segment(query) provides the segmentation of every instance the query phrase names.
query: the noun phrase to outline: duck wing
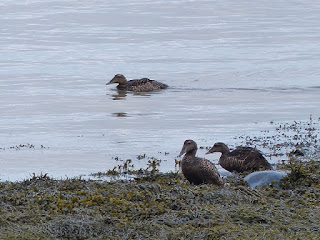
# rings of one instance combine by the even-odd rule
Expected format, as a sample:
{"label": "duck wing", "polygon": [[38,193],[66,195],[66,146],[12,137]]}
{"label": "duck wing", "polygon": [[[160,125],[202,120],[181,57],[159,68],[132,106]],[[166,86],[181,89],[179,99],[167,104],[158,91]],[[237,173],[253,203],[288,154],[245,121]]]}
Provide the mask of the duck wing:
{"label": "duck wing", "polygon": [[220,175],[215,165],[206,159],[197,157],[193,159],[192,158],[192,162],[182,162],[182,171],[187,180],[191,183],[198,185],[198,184],[207,183],[211,184],[222,185],[223,181],[220,177]]}
{"label": "duck wing", "polygon": [[248,147],[238,147],[228,155],[231,156],[229,157],[236,158],[235,163],[236,161],[239,167],[239,171],[254,170],[258,170],[261,168],[271,169],[271,167],[267,160],[264,157],[261,151],[257,150],[256,148]]}
{"label": "duck wing", "polygon": [[155,80],[151,80],[148,78],[140,78],[142,79],[137,79],[129,80],[127,84],[129,86],[138,86],[153,82]]}
{"label": "duck wing", "polygon": [[168,85],[161,83],[155,80],[152,80],[148,78],[144,78],[140,79],[129,80],[127,84],[128,90],[139,92],[145,92],[162,89],[166,89],[168,86]]}
{"label": "duck wing", "polygon": [[262,152],[255,148],[249,147],[238,146],[234,151],[230,152],[230,156],[234,156],[238,158],[239,159],[243,160],[247,160],[248,158],[263,157],[263,156]]}
{"label": "duck wing", "polygon": [[221,185],[223,184],[223,180],[222,180],[218,171],[215,165],[208,160],[206,159],[202,159],[201,165],[199,167],[199,173],[201,177],[203,180],[203,182],[211,184]]}

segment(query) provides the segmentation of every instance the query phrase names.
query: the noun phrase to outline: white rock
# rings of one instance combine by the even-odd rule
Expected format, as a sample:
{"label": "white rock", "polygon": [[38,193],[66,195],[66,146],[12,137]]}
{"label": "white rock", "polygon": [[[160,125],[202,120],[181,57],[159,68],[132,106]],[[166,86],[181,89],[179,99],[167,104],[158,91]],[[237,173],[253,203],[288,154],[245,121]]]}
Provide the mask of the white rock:
{"label": "white rock", "polygon": [[282,171],[275,171],[269,170],[271,171],[262,171],[254,172],[248,175],[243,179],[248,182],[249,185],[253,188],[265,185],[267,185],[274,181],[277,183],[284,177],[288,174],[287,173]]}

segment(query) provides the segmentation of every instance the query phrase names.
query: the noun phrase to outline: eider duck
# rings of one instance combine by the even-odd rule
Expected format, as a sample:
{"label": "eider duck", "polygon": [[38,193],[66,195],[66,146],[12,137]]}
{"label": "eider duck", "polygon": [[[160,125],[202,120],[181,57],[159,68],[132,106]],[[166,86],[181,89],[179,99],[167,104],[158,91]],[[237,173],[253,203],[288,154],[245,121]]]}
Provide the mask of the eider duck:
{"label": "eider duck", "polygon": [[127,80],[125,76],[121,74],[116,74],[110,82],[105,85],[108,85],[114,83],[118,83],[117,89],[120,90],[125,90],[139,92],[147,92],[155,90],[165,89],[168,88],[168,85],[158,82],[157,81],[148,79],[149,78],[136,79],[128,81]]}
{"label": "eider duck", "polygon": [[206,159],[202,158],[196,157],[197,145],[195,141],[191,140],[186,140],[179,155],[179,157],[185,154],[181,162],[181,166],[182,172],[186,179],[191,183],[198,185],[204,183],[220,185],[223,185],[223,181],[215,165]]}
{"label": "eider duck", "polygon": [[218,164],[222,167],[228,171],[232,172],[234,171],[239,172],[250,171],[254,171],[262,169],[268,170],[272,169],[270,163],[265,159],[260,151],[254,148],[250,147],[238,147],[234,150],[230,152],[230,151],[226,144],[220,142],[216,142],[213,146],[206,154],[217,152],[221,152],[222,154],[220,157]]}

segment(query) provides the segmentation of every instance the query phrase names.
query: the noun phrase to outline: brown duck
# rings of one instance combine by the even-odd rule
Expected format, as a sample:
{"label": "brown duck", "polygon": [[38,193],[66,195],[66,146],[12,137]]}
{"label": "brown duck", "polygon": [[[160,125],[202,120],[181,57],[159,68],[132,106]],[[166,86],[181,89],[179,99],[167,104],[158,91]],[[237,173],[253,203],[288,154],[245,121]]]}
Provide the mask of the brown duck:
{"label": "brown duck", "polygon": [[196,157],[197,147],[197,143],[192,140],[186,140],[183,146],[179,156],[185,154],[181,162],[181,166],[182,172],[185,177],[189,182],[197,185],[199,184],[206,183],[210,184],[223,185],[223,181],[220,177],[219,173],[215,165],[206,159],[202,158]]}
{"label": "brown duck", "polygon": [[234,151],[230,151],[226,144],[220,142],[216,142],[213,146],[206,154],[217,152],[221,152],[222,154],[220,158],[218,163],[226,170],[231,172],[236,171],[236,172],[253,171],[264,169],[267,170],[272,169],[270,163],[265,159],[260,151],[254,148],[250,147],[237,147]]}
{"label": "brown duck", "polygon": [[154,80],[151,80],[147,78],[136,79],[127,81],[126,77],[124,75],[120,74],[116,74],[110,82],[105,85],[108,85],[114,83],[118,83],[117,89],[120,90],[124,90],[138,92],[147,92],[155,90],[165,89],[168,88],[168,85],[159,82]]}

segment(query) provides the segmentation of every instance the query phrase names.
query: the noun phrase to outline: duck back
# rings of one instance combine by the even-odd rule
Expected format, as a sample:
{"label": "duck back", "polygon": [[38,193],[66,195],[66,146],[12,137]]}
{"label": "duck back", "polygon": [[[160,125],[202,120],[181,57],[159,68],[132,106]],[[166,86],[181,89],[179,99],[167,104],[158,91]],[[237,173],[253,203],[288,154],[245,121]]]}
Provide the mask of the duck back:
{"label": "duck back", "polygon": [[229,153],[224,154],[220,157],[219,164],[225,169],[231,172],[234,171],[238,172],[242,172],[252,170],[257,171],[255,170],[266,169],[268,170],[272,168],[270,164],[264,157],[260,151],[254,148],[248,147],[239,147]]}
{"label": "duck back", "polygon": [[156,90],[164,89],[168,88],[168,85],[161,83],[155,80],[151,80],[147,78],[144,78],[140,79],[136,79],[128,81],[127,86],[127,90],[131,91],[140,92],[146,92]]}

